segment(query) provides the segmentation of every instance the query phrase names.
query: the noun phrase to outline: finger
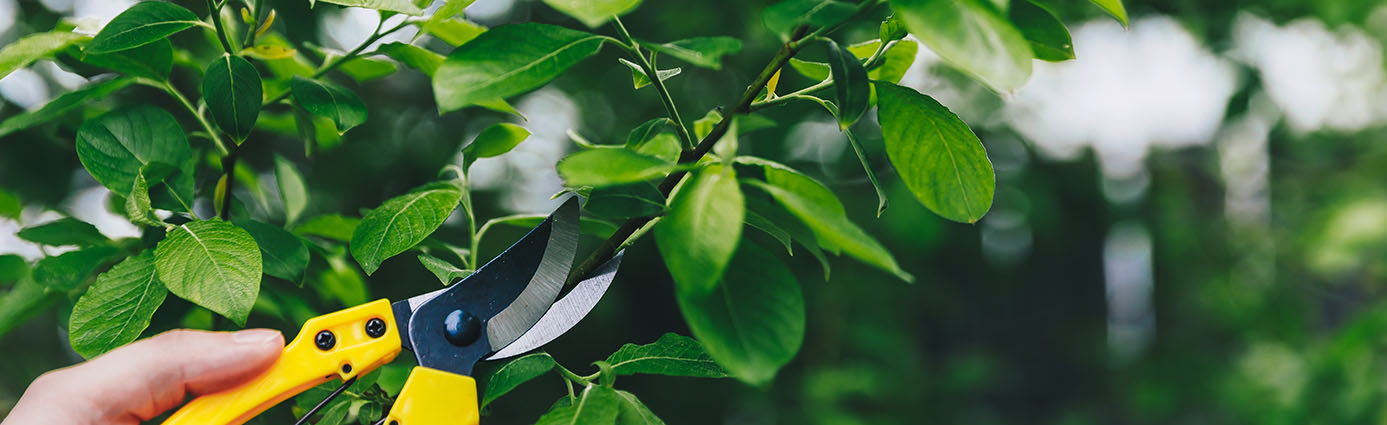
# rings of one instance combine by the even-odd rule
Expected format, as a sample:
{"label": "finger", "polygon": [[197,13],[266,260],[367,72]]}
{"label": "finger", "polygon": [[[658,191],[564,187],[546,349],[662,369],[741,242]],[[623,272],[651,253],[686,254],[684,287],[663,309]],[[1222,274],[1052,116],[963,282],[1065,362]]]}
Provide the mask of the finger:
{"label": "finger", "polygon": [[[51,395],[49,408],[70,408],[84,417],[76,419],[75,423],[136,423],[149,419],[182,403],[188,395],[206,394],[230,387],[254,377],[274,363],[283,348],[283,336],[278,331],[261,329],[227,333],[180,330],[167,332],[129,345],[73,367],[56,372],[44,382],[40,392]],[[36,382],[26,393],[35,391]]]}

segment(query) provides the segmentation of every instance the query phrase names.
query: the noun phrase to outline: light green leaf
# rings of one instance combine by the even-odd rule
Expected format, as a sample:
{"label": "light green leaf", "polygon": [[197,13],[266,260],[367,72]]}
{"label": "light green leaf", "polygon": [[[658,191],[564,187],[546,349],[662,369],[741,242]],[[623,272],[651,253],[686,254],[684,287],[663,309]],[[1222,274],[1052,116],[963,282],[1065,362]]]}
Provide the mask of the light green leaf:
{"label": "light green leaf", "polygon": [[887,154],[911,192],[928,208],[943,217],[955,221],[973,223],[982,217],[991,206],[995,187],[993,168],[979,139],[964,122],[937,101],[912,89],[878,81],[876,85],[880,101],[878,119],[881,125]]}
{"label": "light green leaf", "polygon": [[639,0],[544,0],[545,3],[557,10],[580,21],[589,28],[597,28],[615,16],[621,16],[635,9],[642,2]]}
{"label": "light green leaf", "polygon": [[651,156],[661,159],[670,163],[674,163],[678,160],[682,150],[681,143],[676,135],[669,132],[662,132],[655,135],[634,150],[638,153]]}
{"label": "light green leaf", "polygon": [[815,27],[826,27],[839,23],[851,16],[855,10],[856,6],[847,2],[832,0],[785,0],[769,7],[762,13],[763,23],[774,32],[784,35],[790,33],[797,25],[806,24]]}
{"label": "light green leaf", "polygon": [[598,385],[588,385],[575,404],[558,406],[538,419],[535,425],[573,425],[610,424],[614,423],[619,412],[619,404],[618,397],[612,388]]}
{"label": "light green leaf", "polygon": [[149,78],[158,81],[166,81],[172,69],[173,51],[172,43],[165,38],[136,48],[105,54],[94,54],[86,52],[78,52],[75,56],[79,58],[82,63],[111,70],[132,76]]}
{"label": "light green leaf", "polygon": [[419,262],[428,270],[438,278],[441,284],[448,285],[458,280],[471,275],[473,271],[459,268],[446,261],[430,255],[422,253],[418,255]]}
{"label": "light green leaf", "polygon": [[263,270],[265,274],[296,283],[301,281],[309,260],[309,251],[300,239],[282,228],[261,222],[247,219],[234,221],[235,225],[245,230],[254,240],[260,251],[262,260]]}
{"label": "light green leaf", "polygon": [[526,382],[549,372],[555,365],[555,361],[549,354],[541,352],[523,356],[510,361],[495,370],[488,378],[485,389],[485,394],[480,403],[483,408],[493,401]]}
{"label": "light green leaf", "polygon": [[361,222],[360,218],[344,216],[340,214],[333,213],[313,217],[294,227],[291,232],[301,236],[309,235],[321,237],[342,242],[349,242]]}
{"label": "light green leaf", "polygon": [[841,129],[849,128],[859,120],[869,107],[870,87],[866,71],[857,57],[851,52],[829,39],[828,43],[831,75],[833,76],[838,112],[836,116]]}
{"label": "light green leaf", "polygon": [[160,280],[164,282],[169,291],[180,297],[221,315],[243,327],[259,291],[262,271],[262,258],[258,247],[251,235],[242,229],[224,221],[194,221],[175,228],[155,248],[155,263]]}
{"label": "light green leaf", "polygon": [[890,0],[891,6],[914,35],[947,62],[972,76],[997,92],[1008,93],[1021,87],[1030,76],[1032,55],[1028,42],[1013,25],[979,0]]}
{"label": "light green leaf", "polygon": [[125,196],[133,186],[135,178],[143,166],[152,162],[174,165],[190,164],[193,156],[183,130],[169,113],[156,107],[142,105],[131,108],[118,109],[101,117],[84,122],[78,131],[76,143],[77,156],[89,173],[99,182],[113,192]]}
{"label": "light green leaf", "polygon": [[323,298],[337,301],[344,306],[353,306],[365,303],[369,300],[369,293],[363,276],[342,257],[333,256],[328,258],[329,268],[318,275],[318,283],[314,287]]}
{"label": "light green leaf", "polygon": [[329,118],[335,125],[339,134],[343,134],[352,128],[365,122],[367,118],[367,107],[363,100],[350,90],[326,81],[308,79],[295,76],[291,83],[291,88],[295,101],[312,115]]}
{"label": "light green leaf", "polygon": [[145,250],[126,259],[98,277],[93,285],[74,305],[69,320],[69,340],[74,351],[89,359],[136,340],[149,325],[153,314],[164,301],[167,290],[157,277],[153,251]]}
{"label": "light green leaf", "polygon": [[530,136],[530,131],[518,125],[503,122],[492,125],[484,130],[467,146],[462,150],[463,156],[469,166],[475,159],[494,157],[507,153]]}
{"label": "light green leaf", "polygon": [[620,390],[616,390],[619,406],[619,413],[617,419],[617,425],[664,425],[663,421],[646,407],[637,397],[628,392]]}
{"label": "light green leaf", "polygon": [[283,157],[275,156],[275,170],[277,185],[284,208],[286,225],[295,223],[307,206],[309,201],[309,195],[304,179],[295,167],[293,163]]}
{"label": "light green leaf", "polygon": [[19,199],[13,194],[0,188],[0,217],[9,218],[18,221],[22,212],[23,205]]}
{"label": "light green leaf", "polygon": [[723,56],[734,54],[740,51],[742,47],[741,41],[735,38],[723,36],[716,37],[698,37],[680,40],[668,43],[660,44],[642,42],[642,46],[657,52],[662,53],[696,66],[718,70],[722,68],[721,60]]}
{"label": "light green leaf", "polygon": [[564,158],[557,163],[558,173],[568,187],[577,187],[586,186],[599,187],[639,182],[661,177],[674,169],[674,164],[663,159],[639,153],[622,148],[603,147],[581,151]]}
{"label": "light green leaf", "polygon": [[1122,0],[1089,0],[1094,4],[1112,16],[1121,23],[1125,27],[1129,25],[1128,15]]}
{"label": "light green leaf", "polygon": [[523,93],[543,85],[558,76],[568,68],[598,51],[606,37],[552,25],[532,23],[500,26],[486,32],[452,52],[434,75],[433,86],[440,111],[446,112]]}
{"label": "light green leaf", "polygon": [[874,189],[878,199],[877,217],[881,217],[888,205],[888,198],[885,191],[877,177],[872,164],[867,156],[864,148],[854,133],[851,129],[845,129],[844,133],[848,140],[863,169]]}
{"label": "light green leaf", "polygon": [[790,58],[788,62],[791,68],[806,78],[819,81],[826,80],[830,77],[831,73],[828,63],[807,61],[794,58]]}
{"label": "light green leaf", "polygon": [[900,19],[894,14],[883,20],[879,28],[879,37],[882,42],[888,42],[902,39],[908,34],[908,30]]}
{"label": "light green leaf", "polygon": [[32,279],[39,284],[58,291],[69,291],[79,287],[95,272],[103,266],[118,258],[119,250],[113,247],[97,246],[68,252],[55,256],[46,257],[38,261],[32,273]]}
{"label": "light green leaf", "polygon": [[358,83],[361,83],[385,77],[395,73],[398,69],[397,65],[392,61],[380,58],[364,57],[357,57],[357,58],[345,61],[339,68],[342,73],[350,77]]}
{"label": "light green leaf", "polygon": [[85,52],[92,54],[105,54],[130,49],[163,40],[174,34],[201,23],[194,13],[173,3],[150,1],[143,1],[136,4],[113,18],[92,40],[85,48]]}
{"label": "light green leaf", "polygon": [[1028,41],[1036,59],[1055,62],[1075,59],[1070,33],[1054,12],[1044,5],[1031,0],[1017,0],[1009,9],[1009,16],[1011,21]]}
{"label": "light green leaf", "polygon": [[673,121],[664,117],[658,117],[647,121],[641,124],[629,132],[625,147],[632,149],[637,149],[660,132],[673,125]]}
{"label": "light green leaf", "polygon": [[[887,49],[880,64],[875,68],[869,71],[867,75],[870,80],[881,80],[895,83],[900,81],[914,60],[918,50],[918,44],[911,40],[901,40]],[[802,75],[812,80],[824,80],[830,78],[831,72],[829,63],[813,62],[791,58],[789,62],[792,68]],[[871,56],[880,45],[880,40],[873,40],[846,47],[856,58],[865,60]]]}
{"label": "light green leaf", "polygon": [[473,3],[476,0],[445,0],[441,6],[420,26],[420,30],[418,34],[431,33],[438,26],[444,22],[450,20],[454,17],[462,14],[466,7]]}
{"label": "light green leaf", "polygon": [[21,279],[0,301],[0,337],[17,327],[51,306],[64,296],[62,292],[52,291],[30,279]]}
{"label": "light green leaf", "polygon": [[421,47],[398,42],[392,42],[381,46],[376,49],[387,56],[408,66],[419,70],[431,79],[444,60],[443,56]]}
{"label": "light green leaf", "polygon": [[368,275],[374,273],[383,261],[413,247],[435,231],[459,204],[462,194],[457,186],[447,183],[432,183],[417,188],[409,193],[390,199],[366,215],[354,232],[350,244],[351,254]]}
{"label": "light green leaf", "polygon": [[[622,58],[618,58],[619,62],[631,69],[634,89],[638,90],[653,83],[639,65]],[[665,81],[681,73],[683,68],[675,67],[677,68],[662,70],[655,70],[661,81]]]}
{"label": "light green leaf", "polygon": [[42,245],[55,246],[66,246],[71,245],[82,246],[103,245],[110,242],[109,238],[103,235],[95,226],[72,217],[65,217],[54,221],[22,229],[16,234],[19,238]]}
{"label": "light green leaf", "polygon": [[434,23],[423,30],[450,45],[456,47],[467,43],[487,31],[487,28],[476,23],[463,19],[449,19]]}
{"label": "light green leaf", "polygon": [[802,293],[790,270],[775,256],[752,243],[743,243],[738,249],[720,283],[710,293],[700,294],[687,291],[677,291],[678,304],[689,327],[710,355],[734,377],[751,385],[760,386],[769,383],[779,369],[791,360],[800,349],[805,329],[805,308]]}
{"label": "light green leaf", "polygon": [[202,84],[202,94],[213,117],[219,127],[238,140],[243,140],[249,135],[259,114],[263,100],[263,89],[261,79],[255,67],[242,57],[223,54],[220,58],[216,59],[207,67]]}
{"label": "light green leaf", "polygon": [[620,375],[643,374],[712,378],[720,378],[730,376],[705,351],[699,342],[691,338],[672,333],[666,333],[656,341],[647,345],[626,344],[606,359],[614,372]]}
{"label": "light green leaf", "polygon": [[141,169],[140,173],[136,177],[134,183],[124,205],[126,215],[134,224],[155,227],[162,227],[166,225],[154,213],[149,194],[149,184],[145,176],[149,171],[149,165],[156,165],[162,163],[151,163]]}
{"label": "light green leaf", "polygon": [[0,51],[0,79],[16,70],[27,66],[35,61],[62,51],[77,42],[87,40],[87,36],[71,32],[48,32],[28,35],[3,47]]}
{"label": "light green leaf", "polygon": [[676,187],[670,198],[668,213],[654,229],[657,245],[680,293],[704,295],[714,291],[740,240],[744,213],[744,200],[731,169],[711,167],[699,171]]}
{"label": "light green leaf", "polygon": [[420,16],[424,13],[423,9],[409,0],[316,0],[316,1],[352,7],[358,7],[378,10],[382,11],[395,12],[413,16]]}

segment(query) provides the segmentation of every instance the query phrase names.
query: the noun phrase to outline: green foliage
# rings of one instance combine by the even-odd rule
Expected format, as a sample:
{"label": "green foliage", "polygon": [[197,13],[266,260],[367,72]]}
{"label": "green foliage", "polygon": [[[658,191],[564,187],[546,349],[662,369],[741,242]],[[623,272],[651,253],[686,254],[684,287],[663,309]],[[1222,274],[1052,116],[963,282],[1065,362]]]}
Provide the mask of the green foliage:
{"label": "green foliage", "polygon": [[981,0],[892,0],[891,4],[912,34],[946,61],[976,78],[998,92],[1010,92],[1020,87],[1030,76],[1032,55],[1027,41],[1014,26]]}
{"label": "green foliage", "polygon": [[1089,0],[1093,3],[1113,17],[1125,26],[1129,25],[1128,15],[1122,0]]}
{"label": "green foliage", "polygon": [[310,8],[315,1],[318,1],[345,6],[358,7],[405,14],[415,16],[423,15],[423,10],[411,0],[310,0]]}
{"label": "green foliage", "polygon": [[667,333],[654,342],[644,345],[626,344],[606,359],[615,373],[624,375],[633,374],[652,374],[712,378],[719,378],[728,376],[727,372],[708,355],[697,340],[672,333]]}
{"label": "green foliage", "polygon": [[665,175],[674,168],[674,164],[664,159],[621,148],[602,147],[578,152],[563,159],[557,164],[558,173],[569,187],[600,187],[640,182]]}
{"label": "green foliage", "polygon": [[841,129],[846,129],[851,127],[859,120],[869,107],[869,96],[871,87],[868,81],[867,72],[857,57],[851,52],[834,42],[829,41],[830,70],[834,84],[838,111],[836,115]]}
{"label": "green foliage", "polygon": [[995,184],[992,166],[980,141],[962,120],[936,101],[911,89],[887,83],[878,83],[876,87],[881,99],[881,106],[878,118],[881,124],[887,152],[893,164],[906,184],[920,201],[934,212],[948,219],[971,223],[981,218],[991,206]]}
{"label": "green foliage", "polygon": [[418,254],[419,262],[428,270],[438,278],[441,284],[448,285],[459,279],[465,278],[470,275],[472,271],[459,268],[448,262],[439,258],[426,254]]}
{"label": "green foliage", "polygon": [[308,190],[303,178],[291,162],[281,157],[275,156],[275,171],[277,185],[285,213],[285,222],[291,224],[296,222],[308,205],[309,201]]}
{"label": "green foliage", "polygon": [[695,66],[717,70],[721,69],[723,56],[735,54],[741,50],[743,44],[740,40],[730,37],[696,37],[662,44],[648,43],[642,43],[641,45],[653,51],[667,55]]}
{"label": "green foliage", "polygon": [[292,80],[291,87],[295,101],[312,115],[330,119],[336,127],[339,134],[343,134],[352,128],[366,121],[367,117],[367,106],[357,95],[346,89],[330,82],[319,80],[312,80],[297,76]]}
{"label": "green foliage", "polygon": [[635,9],[641,2],[640,0],[543,0],[546,4],[578,20],[590,28],[596,28],[605,23],[613,17],[623,15]]}
{"label": "green foliage", "polygon": [[78,158],[93,178],[112,191],[123,196],[128,195],[141,168],[150,163],[160,163],[174,166],[191,165],[193,154],[189,147],[185,134],[174,118],[164,110],[149,105],[113,111],[96,119],[84,122],[77,134],[76,151]]}
{"label": "green foliage", "polygon": [[482,131],[469,145],[463,148],[462,152],[465,159],[470,161],[476,159],[494,157],[507,153],[530,136],[530,132],[521,126],[509,123],[499,123],[491,126]]}
{"label": "green foliage", "polygon": [[[632,72],[633,88],[637,90],[650,85],[652,81],[644,72],[640,65],[625,59],[619,59],[620,63],[630,68]],[[664,81],[669,79],[682,73],[682,68],[677,67],[670,69],[657,70],[657,75],[660,81]]]}
{"label": "green foliage", "polygon": [[766,26],[774,32],[787,34],[798,25],[808,25],[816,27],[828,27],[839,23],[850,16],[856,7],[852,3],[834,0],[783,0],[767,8],[763,13],[763,20]]}
{"label": "green foliage", "polygon": [[547,353],[535,353],[511,360],[493,372],[487,380],[485,394],[481,401],[481,406],[485,406],[524,383],[549,372],[556,366],[554,359]]}
{"label": "green foliage", "polygon": [[155,263],[159,279],[164,282],[171,293],[230,319],[238,324],[244,324],[259,292],[262,269],[261,254],[254,239],[244,230],[229,223],[220,221],[198,221],[175,227],[155,249]]}
{"label": "green foliage", "polygon": [[87,292],[73,307],[69,327],[72,348],[84,357],[91,358],[137,339],[141,332],[148,327],[155,311],[163,303],[167,290],[156,274],[154,254],[150,249],[127,258],[99,277]]}
{"label": "green foliage", "polygon": [[119,250],[115,248],[106,246],[96,246],[67,252],[54,256],[45,257],[36,264],[32,274],[34,282],[54,290],[65,291],[76,289],[83,285],[93,273],[114,260],[118,259]]}
{"label": "green foliage", "polygon": [[[245,139],[251,132],[259,115],[263,98],[263,88],[259,73],[251,63],[242,57],[226,54],[210,63],[203,76],[202,93],[210,111],[218,126],[238,140]],[[329,109],[320,103],[312,103],[313,107],[310,111]],[[339,112],[333,118],[345,121],[352,118],[343,118]],[[339,122],[338,131],[346,131]],[[310,97],[316,100],[322,101],[320,97]],[[364,122],[364,110],[361,115]]]}
{"label": "green foliage", "polygon": [[233,223],[247,232],[254,240],[261,253],[264,274],[293,282],[299,282],[302,278],[310,259],[308,249],[299,238],[279,227],[253,220],[238,220]]}
{"label": "green foliage", "polygon": [[71,217],[66,217],[54,221],[23,229],[17,234],[21,238],[41,245],[58,246],[74,245],[81,246],[90,246],[108,243],[109,239],[99,232],[93,225]]}
{"label": "green foliage", "polygon": [[664,422],[646,407],[635,395],[625,391],[617,390],[616,393],[619,405],[619,413],[617,419],[617,423],[621,425],[664,425]]}
{"label": "green foliage", "polygon": [[115,17],[99,32],[85,48],[84,52],[91,54],[102,54],[116,52],[135,48],[159,41],[193,26],[201,24],[197,16],[183,7],[170,3],[150,1],[138,3]]}
{"label": "green foliage", "polygon": [[0,50],[0,79],[16,70],[27,66],[37,60],[54,54],[65,49],[69,46],[87,39],[87,36],[70,32],[52,32],[29,35],[6,46]]}
{"label": "green foliage", "polygon": [[614,423],[620,411],[619,398],[614,389],[604,386],[590,384],[583,391],[576,401],[568,405],[559,407],[552,410],[539,418],[535,425],[568,425]]}
{"label": "green foliage", "polygon": [[669,202],[669,212],[655,229],[656,242],[679,292],[697,295],[704,295],[714,291],[740,240],[744,210],[743,196],[736,182],[736,178],[729,167],[722,170],[711,168],[699,172],[672,193]]}
{"label": "green foliage", "polygon": [[450,111],[527,92],[548,82],[573,65],[596,53],[604,41],[602,36],[551,25],[526,23],[502,26],[486,32],[451,53],[439,68],[433,79],[434,92],[441,111]]}
{"label": "green foliage", "polygon": [[1075,58],[1073,48],[1068,30],[1054,13],[1046,6],[1033,0],[1016,1],[1009,10],[1009,17],[1029,42],[1036,59],[1051,61],[1063,61]]}
{"label": "green foliage", "polygon": [[451,183],[439,182],[419,187],[409,193],[390,199],[367,214],[353,232],[350,240],[351,254],[368,274],[373,273],[384,260],[412,248],[436,230],[458,205],[463,195],[459,187]]}

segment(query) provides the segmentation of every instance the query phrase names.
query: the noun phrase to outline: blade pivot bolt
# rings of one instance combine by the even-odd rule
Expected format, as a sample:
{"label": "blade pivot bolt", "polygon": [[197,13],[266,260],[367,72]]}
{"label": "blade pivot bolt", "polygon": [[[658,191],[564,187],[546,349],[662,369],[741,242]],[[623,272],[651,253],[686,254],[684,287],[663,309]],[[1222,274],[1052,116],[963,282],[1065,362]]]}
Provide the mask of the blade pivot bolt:
{"label": "blade pivot bolt", "polygon": [[480,335],[481,325],[479,320],[471,314],[460,309],[456,309],[449,313],[444,320],[444,331],[446,339],[453,344],[460,347],[469,345],[478,339]]}
{"label": "blade pivot bolt", "polygon": [[368,320],[365,326],[365,330],[368,335],[373,338],[380,338],[386,333],[386,324],[381,318],[373,318]]}
{"label": "blade pivot bolt", "polygon": [[335,335],[331,331],[324,330],[316,334],[315,339],[315,344],[320,350],[325,351],[332,349],[336,343]]}

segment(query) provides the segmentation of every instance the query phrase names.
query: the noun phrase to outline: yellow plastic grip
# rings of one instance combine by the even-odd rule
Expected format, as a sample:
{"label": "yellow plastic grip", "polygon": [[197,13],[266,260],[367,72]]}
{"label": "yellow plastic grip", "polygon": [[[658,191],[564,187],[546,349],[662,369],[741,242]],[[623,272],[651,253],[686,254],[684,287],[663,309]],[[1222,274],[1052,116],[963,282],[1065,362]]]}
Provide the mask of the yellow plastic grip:
{"label": "yellow plastic grip", "polygon": [[[162,424],[167,425],[240,425],[267,409],[286,399],[333,378],[348,379],[368,372],[394,359],[402,349],[400,336],[388,300],[383,299],[310,319],[304,325],[296,338],[286,346],[281,356],[272,367],[251,381],[223,391],[198,397],[184,406]],[[324,331],[332,332],[334,342],[328,350],[320,349],[315,340],[318,334]],[[381,319],[384,323],[384,334],[377,337],[368,334],[367,326],[370,319]]]}
{"label": "yellow plastic grip", "polygon": [[472,377],[423,367],[414,367],[384,423],[388,425],[477,425],[479,421],[478,400],[475,382]]}

